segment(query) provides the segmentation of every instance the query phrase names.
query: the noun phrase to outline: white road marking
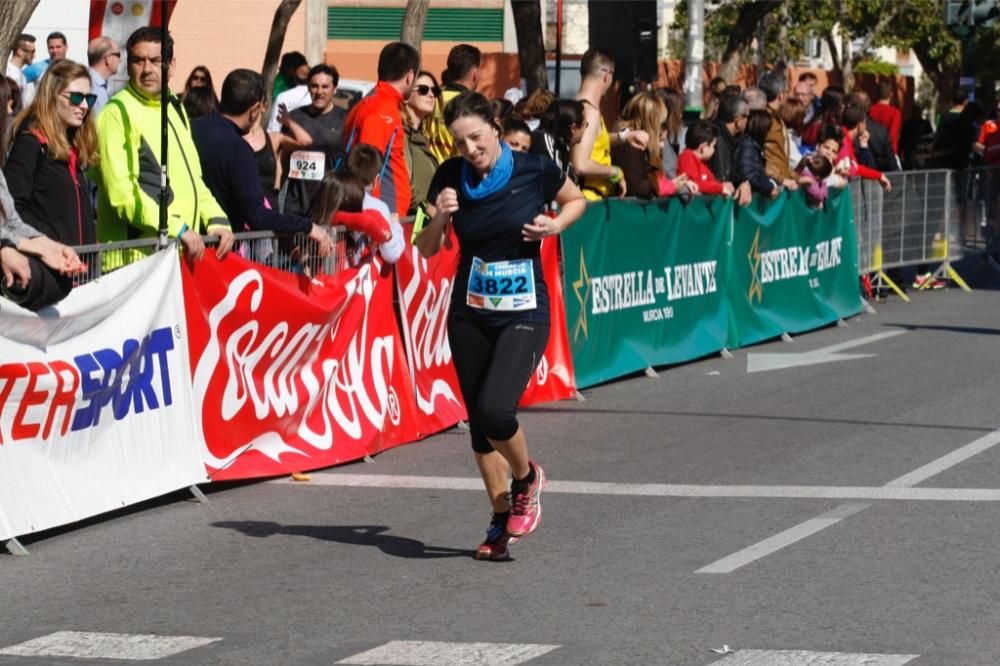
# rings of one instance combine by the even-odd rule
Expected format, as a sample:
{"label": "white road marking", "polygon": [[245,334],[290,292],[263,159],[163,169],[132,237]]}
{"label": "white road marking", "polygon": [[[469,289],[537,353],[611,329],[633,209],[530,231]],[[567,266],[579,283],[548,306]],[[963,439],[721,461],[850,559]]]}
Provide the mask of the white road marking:
{"label": "white road marking", "polygon": [[849,503],[837,507],[830,511],[820,515],[697,570],[696,573],[726,574],[773,553],[839,522],[845,518],[863,510],[871,505],[866,503]]}
{"label": "white road marking", "polygon": [[487,643],[468,643],[421,641],[394,641],[335,663],[339,664],[404,666],[515,666],[557,649],[559,645]]}
{"label": "white road marking", "polygon": [[[739,567],[730,565],[743,559],[746,564],[778,550],[783,546],[773,547],[767,552],[751,557],[755,553],[765,550],[764,545],[776,546],[781,543],[782,535],[793,535],[799,531],[805,531],[804,535],[787,541],[787,545],[835,524],[847,516],[858,513],[869,505],[846,504],[837,507],[831,511],[816,518],[807,521],[698,570],[697,573],[729,573]],[[885,488],[910,488],[1000,443],[1000,429],[982,437],[886,484]],[[836,520],[829,520],[830,514],[847,513]]]}
{"label": "white road marking", "polygon": [[867,358],[875,354],[839,354],[844,350],[890,338],[906,333],[906,330],[896,330],[872,335],[805,352],[783,353],[747,353],[747,373],[752,373],[839,361]]}
{"label": "white road marking", "polygon": [[170,636],[69,631],[61,631],[0,649],[0,655],[32,657],[57,657],[134,660],[155,660],[168,657],[222,640],[221,638],[211,638],[187,636]]}
{"label": "white road marking", "polygon": [[[893,486],[856,487],[842,486],[703,485],[669,484],[636,484],[555,480],[546,482],[545,493],[653,497],[715,498],[840,499],[867,500],[1000,502],[1000,489],[958,488],[917,488]],[[482,491],[482,481],[476,478],[333,473],[311,473],[311,482],[301,482],[283,479],[269,482],[274,484],[318,487],[329,486],[374,488]]]}
{"label": "white road marking", "polygon": [[1000,443],[1000,429],[978,439],[888,483],[886,487],[912,487],[974,456],[987,450]]}
{"label": "white road marking", "polygon": [[713,663],[719,666],[903,666],[920,655],[914,655],[867,654],[855,653],[819,652],[800,650],[738,650],[733,655]]}

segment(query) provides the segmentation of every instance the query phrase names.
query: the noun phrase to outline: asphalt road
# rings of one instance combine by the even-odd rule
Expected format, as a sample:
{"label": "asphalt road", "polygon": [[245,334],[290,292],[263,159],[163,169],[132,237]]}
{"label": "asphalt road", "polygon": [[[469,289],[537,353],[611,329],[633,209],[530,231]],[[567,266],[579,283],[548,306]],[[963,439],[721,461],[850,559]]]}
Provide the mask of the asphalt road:
{"label": "asphalt road", "polygon": [[[455,430],[381,455],[374,462],[315,472],[310,482],[273,481],[213,488],[206,506],[177,495],[139,510],[26,542],[30,557],[0,556],[0,664],[135,663],[156,640],[58,634],[40,643],[21,644],[58,632],[90,632],[218,639],[208,643],[163,637],[161,664],[457,663],[743,665],[822,664],[1000,665],[1000,434],[999,291],[917,293],[909,305],[893,299],[839,327],[737,351],[732,359],[712,358],[584,391],[586,402],[566,402],[526,411],[521,417],[534,455],[553,482],[543,497],[544,519],[538,531],[513,548],[514,561],[490,564],[471,559],[489,516],[464,431]],[[748,356],[765,353],[806,353],[888,332],[900,332],[843,351],[870,357],[748,373]],[[80,658],[79,654],[101,655],[100,641],[126,659]]]}

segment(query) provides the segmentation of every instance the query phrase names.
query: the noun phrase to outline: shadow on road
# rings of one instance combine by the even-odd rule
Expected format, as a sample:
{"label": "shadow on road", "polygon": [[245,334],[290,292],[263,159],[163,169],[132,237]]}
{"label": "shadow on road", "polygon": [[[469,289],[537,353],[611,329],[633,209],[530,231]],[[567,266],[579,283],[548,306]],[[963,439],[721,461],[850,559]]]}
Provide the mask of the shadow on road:
{"label": "shadow on road", "polygon": [[283,525],[275,522],[257,521],[222,521],[211,524],[216,527],[231,529],[252,537],[263,538],[275,535],[303,536],[351,545],[372,546],[391,556],[412,559],[432,559],[456,557],[472,557],[475,551],[427,545],[416,539],[385,534],[390,528],[386,526],[362,525],[335,526],[329,525]]}
{"label": "shadow on road", "polygon": [[959,333],[983,335],[1000,335],[1000,329],[993,328],[957,326],[935,325],[909,324],[904,323],[886,322],[881,325],[888,327],[895,327],[913,331],[918,330],[930,330],[954,332]]}

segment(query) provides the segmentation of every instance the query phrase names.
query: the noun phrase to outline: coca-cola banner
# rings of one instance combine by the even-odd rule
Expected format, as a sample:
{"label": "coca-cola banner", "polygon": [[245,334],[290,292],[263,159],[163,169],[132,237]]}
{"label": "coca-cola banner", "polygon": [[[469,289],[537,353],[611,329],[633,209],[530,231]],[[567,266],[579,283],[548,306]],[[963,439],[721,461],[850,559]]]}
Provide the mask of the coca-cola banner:
{"label": "coca-cola banner", "polygon": [[404,338],[406,345],[416,404],[417,429],[423,436],[446,429],[467,417],[452,359],[447,330],[447,322],[450,300],[459,257],[457,241],[452,233],[438,253],[430,259],[422,258],[416,248],[408,242],[406,250],[395,265]]}
{"label": "coca-cola banner", "polygon": [[545,351],[521,401],[522,406],[567,399],[573,397],[576,392],[575,378],[568,336],[562,282],[559,239],[555,237],[549,237],[542,240],[541,251],[542,266],[550,301],[550,337]]}
{"label": "coca-cola banner", "polygon": [[[423,259],[411,244],[396,265],[402,323],[417,404],[418,428],[423,436],[442,430],[467,417],[453,365],[447,334],[448,308],[459,259],[459,248],[453,230],[439,252],[430,259]],[[550,238],[541,243],[542,265],[550,298],[551,316],[550,338],[545,353],[521,400],[522,406],[571,398],[575,393],[575,383],[566,324],[558,239]]]}
{"label": "coca-cola banner", "polygon": [[393,310],[393,278],[376,259],[320,280],[273,270],[231,255],[220,263],[210,254],[200,262],[185,264],[184,291],[191,346],[191,365],[197,418],[202,422],[204,461],[213,480],[248,478],[314,469],[360,458],[418,438],[411,385]]}
{"label": "coca-cola banner", "polygon": [[198,446],[188,365],[188,340],[176,251],[165,251],[73,290],[64,301],[34,314],[3,300],[0,310],[0,540],[44,530],[156,497],[207,480]]}

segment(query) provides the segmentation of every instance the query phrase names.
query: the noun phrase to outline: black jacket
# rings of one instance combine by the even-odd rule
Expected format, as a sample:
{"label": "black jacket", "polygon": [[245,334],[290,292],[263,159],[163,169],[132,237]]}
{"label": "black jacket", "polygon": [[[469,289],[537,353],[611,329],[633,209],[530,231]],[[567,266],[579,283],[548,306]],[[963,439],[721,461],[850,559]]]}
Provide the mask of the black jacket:
{"label": "black jacket", "polygon": [[744,137],[738,145],[735,162],[733,166],[732,178],[731,182],[737,186],[745,182],[749,182],[753,192],[770,195],[778,185],[767,175],[766,171],[763,148],[749,137]]}
{"label": "black jacket", "polygon": [[[234,231],[242,231],[244,226],[256,231],[269,230],[280,233],[308,233],[312,227],[311,221],[303,217],[278,212],[265,206],[265,194],[262,188],[258,168],[257,159],[250,145],[243,139],[237,126],[231,121],[217,113],[197,118],[192,123],[192,133],[202,168],[202,177],[211,192],[226,213]],[[270,143],[264,148],[270,151]]]}
{"label": "black jacket", "polygon": [[[869,148],[873,162],[870,166],[882,172],[890,172],[898,170],[896,161],[888,131],[884,126],[868,116],[865,123],[869,133]],[[859,162],[861,153],[859,141],[855,140],[854,144],[855,152],[858,156]]]}
{"label": "black jacket", "polygon": [[718,135],[715,152],[710,160],[709,167],[718,180],[722,182],[728,181],[733,182],[732,175],[734,168],[738,146],[740,142],[740,138],[730,134],[724,123],[720,121],[715,122]]}
{"label": "black jacket", "polygon": [[50,238],[71,246],[83,245],[96,243],[96,219],[91,196],[91,184],[75,157],[70,162],[52,159],[45,140],[26,130],[18,133],[13,142],[4,172],[17,211],[24,221]]}

